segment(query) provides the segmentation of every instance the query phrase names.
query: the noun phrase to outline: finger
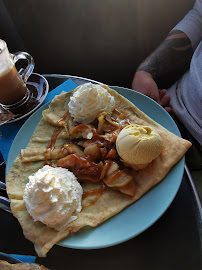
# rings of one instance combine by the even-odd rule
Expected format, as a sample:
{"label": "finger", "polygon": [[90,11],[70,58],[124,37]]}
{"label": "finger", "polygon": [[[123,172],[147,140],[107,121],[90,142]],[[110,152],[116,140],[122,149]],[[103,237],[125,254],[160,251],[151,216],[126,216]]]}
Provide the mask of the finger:
{"label": "finger", "polygon": [[166,95],[162,97],[160,101],[161,106],[165,107],[167,104],[168,106],[168,104],[170,100],[170,96],[168,95]]}
{"label": "finger", "polygon": [[160,101],[164,96],[167,96],[167,90],[165,89],[161,90],[159,92]]}
{"label": "finger", "polygon": [[172,108],[170,107],[164,107],[164,108],[169,114],[172,110]]}
{"label": "finger", "polygon": [[159,91],[159,95],[160,99],[164,96],[166,95],[166,89],[163,89]]}
{"label": "finger", "polygon": [[153,92],[152,91],[150,95],[148,95],[148,96],[155,101],[160,104],[160,99],[159,92],[155,93]]}

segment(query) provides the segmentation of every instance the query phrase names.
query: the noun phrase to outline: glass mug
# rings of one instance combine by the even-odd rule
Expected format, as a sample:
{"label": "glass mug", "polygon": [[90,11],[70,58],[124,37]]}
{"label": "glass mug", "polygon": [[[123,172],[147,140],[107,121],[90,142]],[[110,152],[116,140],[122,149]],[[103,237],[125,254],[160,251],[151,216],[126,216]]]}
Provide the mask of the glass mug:
{"label": "glass mug", "polygon": [[[0,39],[0,104],[6,109],[14,109],[19,107],[25,103],[29,98],[30,94],[29,90],[26,86],[26,83],[34,68],[34,61],[31,55],[25,52],[19,52],[12,54],[9,53],[6,42]],[[17,68],[16,70],[15,63],[20,59],[26,59],[28,62],[26,69],[18,73]]]}

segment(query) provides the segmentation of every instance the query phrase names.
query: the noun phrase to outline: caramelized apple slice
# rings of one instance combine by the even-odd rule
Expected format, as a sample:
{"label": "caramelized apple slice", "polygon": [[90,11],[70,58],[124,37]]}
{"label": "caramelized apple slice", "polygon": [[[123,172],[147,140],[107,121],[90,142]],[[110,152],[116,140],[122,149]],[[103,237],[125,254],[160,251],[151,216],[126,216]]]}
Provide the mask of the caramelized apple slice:
{"label": "caramelized apple slice", "polygon": [[106,156],[106,159],[113,159],[111,160],[116,159],[118,158],[118,155],[115,149],[113,148],[111,149],[110,149]]}
{"label": "caramelized apple slice", "polygon": [[76,154],[72,154],[58,160],[57,165],[59,167],[67,168],[68,169],[75,174],[79,181],[88,180],[93,182],[97,182],[100,181],[101,174],[103,169],[103,164],[104,163],[100,162],[97,164],[90,159],[89,158],[88,156],[77,156]]}
{"label": "caramelized apple slice", "polygon": [[82,138],[87,139],[91,139],[95,136],[98,135],[98,134],[95,127],[89,124],[81,124],[75,127],[70,130],[70,134],[71,138],[75,139]]}
{"label": "caramelized apple slice", "polygon": [[120,192],[121,192],[130,196],[134,196],[136,192],[136,188],[135,183],[134,181],[130,181],[128,184],[120,188],[118,188]]}
{"label": "caramelized apple slice", "polygon": [[119,168],[118,164],[111,160],[106,160],[104,164],[101,176],[101,180],[103,180],[107,176],[111,174],[115,171],[117,171]]}
{"label": "caramelized apple slice", "polygon": [[116,120],[111,118],[113,117],[109,117],[111,116],[105,112],[103,112],[98,115],[98,128],[97,130],[99,134],[102,134],[106,132],[110,132],[115,130],[119,128],[119,124],[115,121]]}
{"label": "caramelized apple slice", "polygon": [[99,116],[98,114],[98,127],[97,132],[98,130],[98,134],[102,134],[103,133],[103,129],[105,116],[102,112]]}
{"label": "caramelized apple slice", "polygon": [[90,157],[91,159],[96,161],[97,159],[97,161],[101,159],[102,155],[101,157],[101,153],[100,149],[96,143],[92,144],[89,144],[84,150],[84,154]]}
{"label": "caramelized apple slice", "polygon": [[66,149],[68,154],[69,154],[84,155],[84,153],[81,147],[78,146],[74,144],[66,144],[68,143],[64,144],[64,148]]}
{"label": "caramelized apple slice", "polygon": [[122,170],[121,170],[117,169],[119,170],[114,171],[110,174],[106,176],[103,180],[103,181],[108,187],[119,188],[126,186],[128,184],[132,181],[133,181],[133,177],[126,169]]}
{"label": "caramelized apple slice", "polygon": [[107,170],[106,175],[110,175],[111,174],[119,169],[119,167],[117,163],[113,161],[112,160],[109,164],[109,166]]}

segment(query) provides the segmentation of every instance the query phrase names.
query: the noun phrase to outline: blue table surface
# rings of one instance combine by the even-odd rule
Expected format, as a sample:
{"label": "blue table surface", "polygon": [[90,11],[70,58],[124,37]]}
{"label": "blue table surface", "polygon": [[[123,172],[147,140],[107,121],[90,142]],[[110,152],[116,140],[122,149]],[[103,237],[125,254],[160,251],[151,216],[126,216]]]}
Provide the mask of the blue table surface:
{"label": "blue table surface", "polygon": [[[3,156],[5,161],[7,160],[8,154],[11,146],[14,139],[21,127],[25,122],[28,118],[29,117],[24,117],[26,118],[21,119],[18,121],[13,122],[5,124],[1,126],[0,127],[0,150]],[[68,92],[77,87],[77,84],[70,79],[69,79],[63,83],[47,94],[46,98],[45,99],[41,105],[42,105],[52,100],[54,96],[59,94],[63,91],[64,91]]]}

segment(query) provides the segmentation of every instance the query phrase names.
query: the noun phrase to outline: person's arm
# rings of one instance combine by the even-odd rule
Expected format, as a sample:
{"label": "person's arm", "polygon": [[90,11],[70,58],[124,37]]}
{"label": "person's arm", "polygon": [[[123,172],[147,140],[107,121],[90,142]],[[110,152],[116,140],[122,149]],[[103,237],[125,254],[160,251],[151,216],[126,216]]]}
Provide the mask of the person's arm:
{"label": "person's arm", "polygon": [[156,101],[165,108],[169,100],[169,96],[166,95],[166,91],[165,89],[161,92],[158,88],[158,82],[163,78],[175,76],[176,79],[176,73],[179,76],[185,72],[189,67],[193,51],[190,39],[188,38],[186,34],[181,31],[177,30],[172,30],[160,46],[148,57],[141,63],[136,72],[133,81],[132,85],[132,89],[142,93],[150,97]]}
{"label": "person's arm", "polygon": [[173,74],[183,74],[189,67],[190,62],[193,54],[193,51],[190,39],[188,38],[186,34],[178,30],[173,30],[175,31],[171,31],[167,37],[161,45],[138,67],[137,71],[144,71],[150,73],[155,81],[167,75],[169,76]]}

